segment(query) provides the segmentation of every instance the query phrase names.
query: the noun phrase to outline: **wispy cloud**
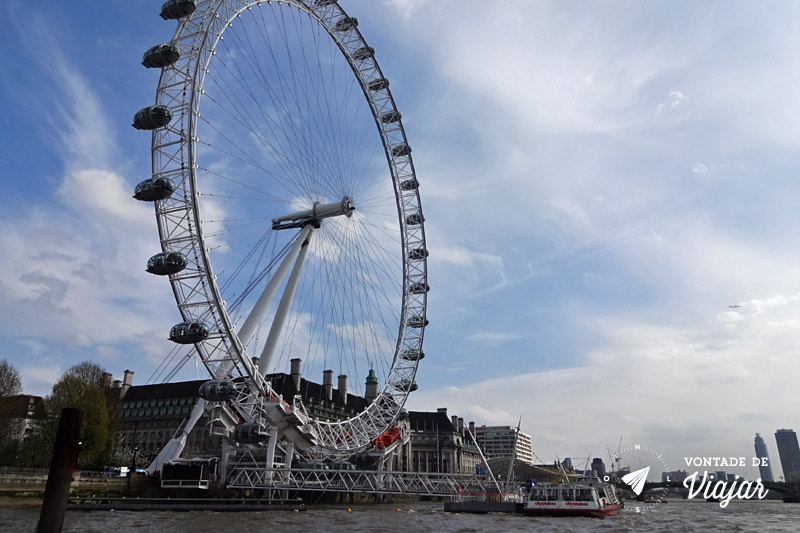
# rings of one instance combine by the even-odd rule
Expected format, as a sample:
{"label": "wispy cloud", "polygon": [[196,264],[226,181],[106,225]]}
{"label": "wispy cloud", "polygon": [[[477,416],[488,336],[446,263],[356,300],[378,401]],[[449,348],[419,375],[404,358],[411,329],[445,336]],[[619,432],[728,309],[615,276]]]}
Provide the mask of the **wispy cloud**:
{"label": "wispy cloud", "polygon": [[[670,451],[671,463],[679,464],[682,454],[745,455],[752,435],[760,427],[780,427],[781,415],[755,399],[769,397],[771,389],[792,387],[794,378],[789,372],[779,375],[763,372],[764,368],[787,364],[792,356],[777,345],[756,341],[755,332],[768,327],[766,316],[734,335],[713,325],[691,329],[652,325],[629,315],[597,320],[595,326],[609,341],[606,347],[591,352],[584,365],[574,368],[512,374],[506,377],[461,384],[455,387],[419,391],[410,399],[413,409],[426,405],[447,405],[454,414],[485,424],[513,424],[521,414],[524,425],[533,430],[534,449],[540,457],[550,461],[558,454],[575,456],[595,450],[603,450],[619,438],[618,432],[623,432],[627,440],[644,441],[660,450]],[[686,440],[686,432],[705,428],[709,435],[700,445]],[[746,390],[748,394],[731,394],[732,390]],[[741,440],[731,439],[732,434],[741,436]],[[796,339],[800,330],[791,333]]]}
{"label": "wispy cloud", "polygon": [[[135,346],[137,352],[160,358],[169,347],[165,339],[170,322],[169,299],[160,282],[144,272],[144,264],[157,247],[151,208],[132,199],[131,185],[113,164],[119,151],[101,101],[78,67],[61,54],[55,34],[40,17],[34,17],[29,28],[37,45],[32,52],[33,67],[42,70],[38,92],[43,101],[38,118],[47,122],[62,158],[63,175],[50,202],[43,195],[38,205],[1,221],[0,248],[5,251],[0,258],[0,268],[6,275],[0,285],[0,312],[4,318],[0,330],[7,338],[15,339],[22,345],[38,347],[33,356],[47,346],[49,354],[73,354],[75,350],[83,351],[85,359],[95,357],[108,361]],[[39,388],[61,368],[51,361],[43,366],[31,366],[30,371]],[[44,42],[50,51],[46,63],[35,64]]]}
{"label": "wispy cloud", "polygon": [[517,333],[489,332],[491,331],[480,331],[469,335],[468,339],[471,341],[492,345],[496,345],[519,339],[524,338],[524,335]]}

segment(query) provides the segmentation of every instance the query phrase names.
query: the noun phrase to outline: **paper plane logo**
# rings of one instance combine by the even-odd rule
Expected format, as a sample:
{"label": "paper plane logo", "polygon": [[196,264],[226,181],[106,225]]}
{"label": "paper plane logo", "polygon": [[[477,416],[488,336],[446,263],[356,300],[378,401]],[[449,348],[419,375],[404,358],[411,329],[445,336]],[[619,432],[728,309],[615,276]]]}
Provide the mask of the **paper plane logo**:
{"label": "paper plane logo", "polygon": [[644,468],[630,473],[622,477],[622,481],[631,487],[632,490],[637,496],[640,495],[644,487],[650,468],[649,466]]}

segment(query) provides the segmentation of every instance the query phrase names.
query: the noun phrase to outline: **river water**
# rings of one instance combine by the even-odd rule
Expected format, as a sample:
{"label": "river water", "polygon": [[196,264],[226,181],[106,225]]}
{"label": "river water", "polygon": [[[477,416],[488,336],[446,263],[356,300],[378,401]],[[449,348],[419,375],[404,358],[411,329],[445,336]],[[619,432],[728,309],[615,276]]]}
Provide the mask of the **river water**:
{"label": "river water", "polygon": [[[494,532],[537,531],[566,533],[597,531],[643,533],[666,532],[800,532],[800,504],[785,504],[778,502],[732,502],[724,510],[717,504],[698,501],[672,501],[639,513],[627,509],[607,519],[526,517],[522,515],[500,514],[475,515],[444,513],[442,503],[424,502],[372,505],[331,505],[309,506],[305,512],[284,511],[223,513],[209,511],[195,512],[141,512],[69,511],[65,517],[64,531],[86,533],[135,532],[203,533],[234,532],[309,532],[332,531],[363,532]],[[0,513],[0,532],[34,532],[39,515],[39,508],[1,508]]]}

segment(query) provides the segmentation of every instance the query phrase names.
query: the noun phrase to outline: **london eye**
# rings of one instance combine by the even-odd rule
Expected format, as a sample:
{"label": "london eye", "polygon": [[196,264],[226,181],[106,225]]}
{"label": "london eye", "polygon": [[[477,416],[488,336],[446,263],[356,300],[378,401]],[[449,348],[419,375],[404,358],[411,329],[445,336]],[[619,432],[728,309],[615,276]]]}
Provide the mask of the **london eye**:
{"label": "london eye", "polygon": [[[271,432],[300,450],[340,456],[359,451],[403,417],[405,400],[413,390],[427,323],[427,251],[419,187],[401,116],[373,49],[367,44],[355,18],[348,15],[335,0],[168,0],[160,10],[163,19],[178,21],[172,39],[146,50],[143,66],[161,71],[154,104],[135,113],[133,127],[152,132],[152,175],[137,185],[134,198],[154,203],[161,249],[147,263],[148,272],[169,278],[180,315],[168,335],[176,344],[191,346],[210,375],[200,392],[209,407],[227,413],[229,435],[250,442],[264,441]],[[324,420],[311,416],[299,399],[279,397],[267,376],[288,369],[293,360],[302,360],[302,376],[312,382],[332,372],[348,378],[348,388],[369,398],[366,409],[344,420]],[[370,382],[379,384],[371,395],[358,388]]]}

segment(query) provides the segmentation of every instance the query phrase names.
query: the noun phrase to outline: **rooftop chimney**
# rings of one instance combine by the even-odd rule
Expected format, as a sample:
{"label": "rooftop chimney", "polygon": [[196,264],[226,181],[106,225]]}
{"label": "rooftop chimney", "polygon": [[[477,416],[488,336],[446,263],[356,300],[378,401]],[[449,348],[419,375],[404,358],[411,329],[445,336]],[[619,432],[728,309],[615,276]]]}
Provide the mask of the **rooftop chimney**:
{"label": "rooftop chimney", "polygon": [[110,373],[104,372],[102,375],[102,383],[103,387],[108,388],[110,388],[112,384],[112,374]]}
{"label": "rooftop chimney", "polygon": [[437,408],[437,412],[440,413],[444,414],[446,417],[447,413],[447,408],[445,407],[439,407],[441,408]]}
{"label": "rooftop chimney", "polygon": [[290,360],[291,366],[291,377],[293,381],[297,393],[300,393],[301,375],[301,358],[294,358]]}
{"label": "rooftop chimney", "polygon": [[327,401],[332,401],[332,393],[333,389],[332,380],[333,370],[323,370],[323,384]]}
{"label": "rooftop chimney", "polygon": [[128,390],[132,385],[133,378],[134,372],[126,369],[124,372],[124,375],[120,392],[120,398],[124,398]]}
{"label": "rooftop chimney", "polygon": [[474,437],[475,433],[475,425],[474,421],[470,421],[469,424],[469,430],[473,437]]}
{"label": "rooftop chimney", "polygon": [[458,419],[458,424],[457,429],[459,434],[463,436],[464,436],[464,420],[461,416]]}
{"label": "rooftop chimney", "polygon": [[455,432],[457,429],[458,423],[458,419],[457,415],[452,415],[450,418],[453,429]]}
{"label": "rooftop chimney", "polygon": [[343,404],[346,405],[347,403],[347,375],[341,374],[338,377],[338,388],[339,394]]}

